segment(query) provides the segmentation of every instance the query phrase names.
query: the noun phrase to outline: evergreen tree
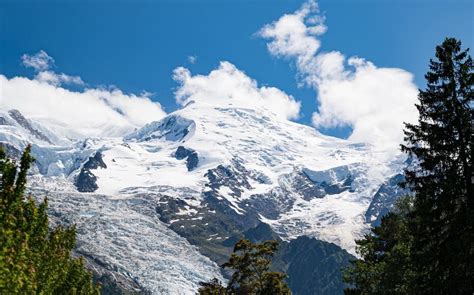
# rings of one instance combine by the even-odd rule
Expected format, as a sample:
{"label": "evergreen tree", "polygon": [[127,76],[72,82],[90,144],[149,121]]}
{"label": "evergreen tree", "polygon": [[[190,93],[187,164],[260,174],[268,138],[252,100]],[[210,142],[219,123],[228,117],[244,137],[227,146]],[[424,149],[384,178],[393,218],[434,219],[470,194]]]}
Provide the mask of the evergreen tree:
{"label": "evergreen tree", "polygon": [[370,233],[365,235],[363,239],[356,241],[357,246],[356,250],[361,259],[352,261],[352,265],[343,271],[343,275],[344,281],[352,286],[345,290],[345,294],[411,294],[410,287],[413,276],[410,254],[410,250],[413,238],[408,229],[407,215],[412,211],[412,198],[407,196],[398,200],[393,210],[382,218],[380,225],[372,229]]}
{"label": "evergreen tree", "polygon": [[461,50],[461,41],[448,37],[441,45],[436,47],[436,60],[430,60],[430,69],[426,75],[427,89],[419,91],[419,102],[416,106],[419,112],[418,124],[406,124],[405,139],[406,144],[401,148],[417,161],[417,165],[406,170],[406,184],[415,194],[414,209],[410,216],[409,226],[414,237],[411,252],[416,274],[413,287],[417,293],[434,294],[471,294],[474,289],[474,203],[472,158],[473,116],[473,100],[474,72],[472,59],[468,54],[468,50]]}
{"label": "evergreen tree", "polygon": [[71,257],[71,251],[75,243],[75,227],[64,228],[60,226],[52,230],[48,230],[47,199],[38,206],[31,196],[25,197],[25,193],[27,173],[34,159],[30,154],[31,147],[27,146],[21,158],[19,168],[14,160],[8,159],[2,148],[0,146],[0,294],[99,294],[99,288],[92,283],[92,274],[85,269],[83,260]]}
{"label": "evergreen tree", "polygon": [[430,71],[426,74],[427,88],[419,91],[419,102],[416,106],[419,112],[419,124],[406,124],[405,137],[406,144],[401,149],[414,159],[414,164],[405,170],[406,180],[404,186],[409,187],[415,195],[411,210],[399,210],[384,217],[381,224],[357,243],[357,250],[362,259],[353,262],[352,266],[345,271],[345,281],[352,285],[345,293],[350,294],[472,294],[474,287],[474,209],[472,155],[473,119],[473,93],[474,79],[473,62],[467,50],[461,51],[461,42],[448,37],[441,45],[436,47],[436,60],[430,60]]}
{"label": "evergreen tree", "polygon": [[230,268],[233,272],[232,277],[226,289],[215,279],[207,283],[201,283],[202,287],[197,292],[202,295],[221,294],[228,294],[245,295],[249,294],[256,295],[281,295],[292,294],[284,280],[286,275],[282,273],[271,271],[271,259],[274,253],[277,249],[278,243],[272,240],[259,244],[254,244],[249,241],[244,239],[236,243],[234,250],[228,262],[222,265],[225,268]]}
{"label": "evergreen tree", "polygon": [[218,279],[214,278],[208,282],[200,282],[201,287],[199,288],[198,293],[201,295],[225,295],[227,294],[227,290]]}

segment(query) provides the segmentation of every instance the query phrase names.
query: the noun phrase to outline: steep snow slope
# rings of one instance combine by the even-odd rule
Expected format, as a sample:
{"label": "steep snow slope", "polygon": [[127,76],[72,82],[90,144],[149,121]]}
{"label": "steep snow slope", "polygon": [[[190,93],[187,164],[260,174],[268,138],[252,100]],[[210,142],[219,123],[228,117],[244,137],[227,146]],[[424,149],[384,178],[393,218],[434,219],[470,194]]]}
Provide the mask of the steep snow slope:
{"label": "steep snow slope", "polygon": [[[282,239],[291,240],[304,235],[334,243],[354,254],[354,240],[362,235],[392,204],[401,193],[396,187],[403,164],[403,157],[379,150],[368,144],[351,142],[322,135],[310,127],[285,120],[266,109],[257,107],[250,109],[227,102],[210,104],[190,102],[183,108],[155,122],[151,122],[142,128],[121,136],[96,138],[82,138],[78,141],[62,138],[49,130],[58,130],[57,126],[44,126],[25,118],[34,128],[29,128],[15,120],[7,109],[0,113],[0,141],[19,151],[28,143],[33,143],[33,152],[38,160],[32,189],[39,191],[50,191],[52,211],[57,220],[77,222],[82,230],[79,234],[79,250],[103,262],[108,270],[127,273],[146,289],[156,293],[195,290],[197,281],[220,275],[215,264],[197,252],[190,243],[199,246],[200,251],[217,261],[224,256],[224,252],[216,250],[228,238],[255,226],[262,221],[269,224]],[[178,289],[172,282],[178,276],[185,289]]]}
{"label": "steep snow slope", "polygon": [[[374,195],[385,180],[401,170],[402,161],[391,154],[375,150],[371,146],[360,143],[353,143],[322,135],[312,128],[281,119],[266,110],[238,108],[227,105],[206,105],[202,103],[190,103],[184,108],[125,137],[124,142],[113,145],[104,144],[101,151],[108,169],[99,169],[93,172],[97,177],[98,193],[123,197],[138,192],[157,192],[177,198],[183,198],[182,189],[193,190],[195,197],[193,205],[198,206],[202,201],[202,190],[209,190],[206,172],[220,165],[232,166],[235,160],[247,170],[258,177],[239,187],[239,194],[225,183],[219,186],[218,196],[226,199],[233,210],[241,215],[246,209],[242,205],[246,200],[270,193],[279,194],[274,190],[284,188],[285,197],[294,201],[293,207],[280,209],[277,216],[265,216],[265,212],[259,212],[262,220],[268,223],[284,238],[291,239],[304,234],[335,243],[350,251],[354,251],[354,238],[359,236],[367,227],[364,215]],[[311,183],[326,186],[324,196],[317,197],[301,195],[301,187],[291,187],[295,174],[302,173]],[[196,152],[198,156],[198,164],[192,171],[188,171],[185,160],[178,160],[174,154],[181,145]],[[340,187],[343,183],[347,181],[346,188]]]}
{"label": "steep snow slope", "polygon": [[35,177],[30,180],[35,187],[43,187],[43,189],[33,189],[34,195],[41,196],[48,195],[49,205],[51,209],[50,215],[56,223],[65,221],[70,224],[76,224],[78,237],[76,252],[93,259],[93,263],[115,273],[128,277],[139,284],[143,289],[156,294],[192,294],[198,287],[200,281],[206,281],[216,277],[223,280],[219,272],[219,267],[208,258],[201,255],[196,247],[192,246],[183,238],[171,230],[158,219],[154,206],[159,201],[156,196],[150,194],[136,196],[132,199],[118,200],[101,195],[72,193],[67,190],[58,191],[57,187],[66,188],[68,183]]}
{"label": "steep snow slope", "polygon": [[159,220],[154,208],[160,197],[149,194],[123,200],[104,195],[78,193],[73,184],[78,171],[86,160],[101,148],[118,145],[122,140],[116,138],[100,139],[88,139],[66,145],[56,145],[53,141],[37,136],[40,130],[48,130],[43,126],[25,118],[18,111],[0,112],[0,145],[7,146],[7,152],[15,157],[19,156],[21,151],[30,142],[33,146],[32,151],[37,161],[29,180],[30,191],[40,200],[48,196],[50,217],[53,224],[64,223],[77,225],[78,232],[76,252],[86,257],[97,273],[109,272],[115,278],[122,276],[136,283],[143,291],[155,294],[194,294],[200,282],[216,277],[223,281],[218,265],[199,253],[198,249],[170,229]]}

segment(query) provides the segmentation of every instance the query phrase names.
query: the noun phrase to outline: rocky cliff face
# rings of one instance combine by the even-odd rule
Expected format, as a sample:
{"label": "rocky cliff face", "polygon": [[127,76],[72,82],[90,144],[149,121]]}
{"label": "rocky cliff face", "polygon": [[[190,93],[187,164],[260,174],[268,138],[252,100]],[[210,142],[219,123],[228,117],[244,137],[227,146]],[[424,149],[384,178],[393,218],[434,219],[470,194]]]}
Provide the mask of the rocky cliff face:
{"label": "rocky cliff face", "polygon": [[395,204],[396,201],[399,197],[410,194],[410,191],[401,187],[400,184],[404,182],[406,177],[401,173],[397,173],[382,184],[373,197],[373,198],[365,215],[366,221],[373,226],[377,226],[381,223],[381,218],[391,210]]}
{"label": "rocky cliff face", "polygon": [[40,131],[33,127],[29,120],[24,117],[18,110],[9,110],[8,113],[12,119],[16,121],[17,125],[18,124],[25,129],[32,135],[38,139],[47,143],[53,144],[52,143],[52,141],[45,135]]}
{"label": "rocky cliff face", "polygon": [[176,159],[181,160],[185,159],[186,163],[186,168],[187,166],[188,171],[191,171],[198,166],[199,160],[198,154],[196,151],[188,149],[182,146],[179,146],[175,154]]}
{"label": "rocky cliff face", "polygon": [[265,110],[240,108],[227,105],[210,105],[194,103],[163,118],[131,133],[118,137],[84,138],[79,141],[63,139],[54,134],[55,126],[45,126],[7,110],[0,112],[0,143],[17,153],[32,142],[37,168],[31,176],[30,184],[32,192],[40,199],[47,194],[50,200],[50,213],[55,223],[78,223],[77,253],[84,254],[99,276],[109,283],[111,278],[116,278],[117,286],[158,294],[193,293],[200,281],[222,276],[218,264],[226,260],[237,238],[248,237],[257,240],[271,237],[281,240],[281,251],[275,261],[278,268],[291,274],[288,281],[295,294],[339,294],[343,286],[338,271],[354,253],[354,239],[359,238],[389,210],[397,198],[404,193],[396,184],[402,180],[401,170],[405,164],[402,157],[374,149],[370,145],[346,141],[321,135],[312,128],[282,119]]}
{"label": "rocky cliff face", "polygon": [[106,169],[107,167],[102,158],[102,154],[98,151],[85,162],[82,167],[79,174],[76,179],[75,184],[76,187],[79,192],[95,192],[98,188],[97,183],[97,177],[93,174],[93,170],[100,169],[98,168]]}

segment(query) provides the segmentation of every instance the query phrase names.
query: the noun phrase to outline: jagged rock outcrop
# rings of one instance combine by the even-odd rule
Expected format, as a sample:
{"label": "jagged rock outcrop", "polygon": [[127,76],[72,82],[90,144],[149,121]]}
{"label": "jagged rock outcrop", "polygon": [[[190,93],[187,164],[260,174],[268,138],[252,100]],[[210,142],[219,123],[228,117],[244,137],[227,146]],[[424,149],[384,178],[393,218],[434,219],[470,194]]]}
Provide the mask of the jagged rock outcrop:
{"label": "jagged rock outcrop", "polygon": [[[128,129],[119,135],[70,139],[81,133],[46,119],[40,123],[14,115],[21,122],[30,122],[31,128],[23,127],[4,110],[0,113],[8,125],[0,125],[0,140],[20,152],[28,142],[33,142],[33,151],[38,167],[31,176],[31,186],[39,191],[38,197],[49,196],[52,220],[78,223],[77,251],[86,254],[96,268],[102,267],[103,273],[98,275],[114,290],[114,283],[132,291],[135,287],[158,294],[175,294],[185,288],[191,293],[197,289],[199,281],[221,275],[217,265],[226,261],[232,251],[233,243],[243,236],[259,242],[269,238],[281,240],[281,250],[274,260],[275,268],[289,273],[289,284],[295,294],[341,294],[343,285],[337,274],[348,258],[347,252],[354,253],[354,241],[366,232],[369,226],[363,216],[367,212],[367,221],[384,213],[398,193],[387,180],[402,170],[404,159],[385,154],[368,145],[323,136],[310,127],[287,121],[261,109],[252,109],[229,105],[204,105],[197,102],[132,132]],[[32,127],[53,139],[55,145],[37,138]],[[118,273],[124,277],[109,280]]]}
{"label": "jagged rock outcrop", "polygon": [[245,238],[254,243],[260,243],[269,240],[275,240],[279,242],[279,247],[273,258],[272,264],[275,270],[284,272],[288,275],[287,282],[293,294],[302,295],[308,295],[319,294],[326,295],[341,294],[344,287],[341,273],[341,269],[349,265],[349,261],[356,258],[336,245],[305,236],[302,236],[289,241],[282,241],[274,231],[267,224],[261,223],[254,228],[249,229],[239,236],[232,237],[222,243],[232,248],[234,243],[241,238]]}
{"label": "jagged rock outcrop", "polygon": [[97,177],[93,174],[92,170],[100,168],[106,169],[107,167],[102,158],[102,154],[100,152],[96,152],[94,156],[89,157],[88,161],[84,164],[79,174],[76,179],[75,184],[76,187],[79,192],[95,192],[98,188],[97,181]]}
{"label": "jagged rock outcrop", "polygon": [[401,196],[410,194],[410,190],[405,188],[401,188],[400,184],[405,181],[405,177],[403,174],[399,173],[390,178],[384,183],[380,187],[375,194],[365,214],[366,221],[373,226],[379,226],[383,216],[389,212],[393,207],[397,199]]}
{"label": "jagged rock outcrop", "polygon": [[305,236],[301,236],[295,239],[281,245],[281,249],[276,258],[282,260],[285,266],[283,269],[288,275],[287,282],[294,295],[310,295],[314,294],[327,295],[342,294],[344,287],[342,276],[341,269],[348,266],[351,260],[356,258],[336,245]]}
{"label": "jagged rock outcrop", "polygon": [[124,137],[127,140],[135,140],[140,142],[149,141],[156,139],[161,139],[163,138],[170,141],[179,141],[185,138],[190,133],[194,132],[195,128],[195,122],[177,115],[169,115],[159,121],[152,122],[146,125],[140,129]]}
{"label": "jagged rock outcrop", "polygon": [[199,160],[198,153],[192,149],[188,149],[182,146],[179,146],[176,151],[175,154],[176,159],[180,160],[185,159],[186,159],[186,164],[188,171],[192,171],[194,169],[198,166]]}
{"label": "jagged rock outcrop", "polygon": [[[52,142],[49,138],[40,131],[33,127],[29,121],[29,120],[24,117],[18,110],[12,109],[14,110],[9,110],[8,113],[12,119],[14,119],[20,126],[29,131],[32,135],[41,140],[51,144]],[[4,125],[5,124],[0,124],[0,125]]]}

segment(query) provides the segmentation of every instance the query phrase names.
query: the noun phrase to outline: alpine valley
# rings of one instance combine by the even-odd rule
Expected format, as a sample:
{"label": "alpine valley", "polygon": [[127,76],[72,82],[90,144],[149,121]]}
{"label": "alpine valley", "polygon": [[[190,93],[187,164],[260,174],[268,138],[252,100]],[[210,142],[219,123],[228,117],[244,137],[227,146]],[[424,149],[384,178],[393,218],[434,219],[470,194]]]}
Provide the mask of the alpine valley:
{"label": "alpine valley", "polygon": [[340,270],[355,256],[355,242],[390,209],[397,197],[405,193],[397,184],[402,180],[406,158],[393,152],[378,149],[372,145],[325,136],[313,128],[287,120],[262,107],[248,107],[223,100],[210,103],[191,101],[180,109],[143,126],[105,126],[100,136],[89,136],[86,131],[43,117],[28,116],[23,110],[7,109],[0,110],[0,141],[11,157],[18,157],[27,144],[32,144],[32,152],[36,160],[29,179],[30,193],[40,200],[48,196],[49,214],[53,224],[76,224],[78,232],[75,253],[85,257],[97,280],[103,284],[103,294],[194,294],[200,282],[216,278],[225,281],[228,276],[219,266],[226,261],[238,239],[245,237],[255,242],[273,239],[281,241],[273,263],[277,269],[288,274],[287,281],[294,294],[341,294],[344,287]]}

